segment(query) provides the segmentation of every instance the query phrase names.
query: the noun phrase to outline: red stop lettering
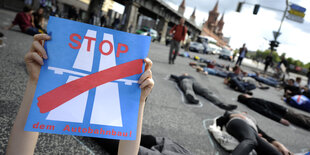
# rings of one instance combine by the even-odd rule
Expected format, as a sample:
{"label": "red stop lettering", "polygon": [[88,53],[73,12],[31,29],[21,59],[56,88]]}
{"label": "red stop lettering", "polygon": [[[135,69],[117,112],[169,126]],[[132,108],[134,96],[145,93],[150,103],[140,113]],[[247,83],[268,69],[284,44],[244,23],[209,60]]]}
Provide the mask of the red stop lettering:
{"label": "red stop lettering", "polygon": [[[120,53],[126,53],[128,50],[128,46],[126,44],[118,43],[117,52],[116,57],[119,57],[120,55]],[[126,48],[123,50],[121,50],[121,46],[122,47]]]}
{"label": "red stop lettering", "polygon": [[80,35],[75,33],[74,33],[70,35],[70,40],[76,44],[77,44],[77,46],[73,46],[72,43],[69,43],[69,46],[73,49],[79,49],[81,47],[81,43],[77,40],[74,39],[74,37],[77,37],[80,41],[82,39]]}
{"label": "red stop lettering", "polygon": [[[99,48],[99,52],[100,50],[101,54],[106,55],[110,55],[111,54],[113,50],[113,46],[111,42],[107,40],[104,40],[100,43]],[[107,43],[109,44],[109,50],[106,54],[102,49],[103,44],[104,44]]]}
{"label": "red stop lettering", "polygon": [[96,38],[92,38],[92,37],[85,36],[84,39],[88,39],[87,48],[88,53],[89,52],[91,47],[91,41],[96,41]]}

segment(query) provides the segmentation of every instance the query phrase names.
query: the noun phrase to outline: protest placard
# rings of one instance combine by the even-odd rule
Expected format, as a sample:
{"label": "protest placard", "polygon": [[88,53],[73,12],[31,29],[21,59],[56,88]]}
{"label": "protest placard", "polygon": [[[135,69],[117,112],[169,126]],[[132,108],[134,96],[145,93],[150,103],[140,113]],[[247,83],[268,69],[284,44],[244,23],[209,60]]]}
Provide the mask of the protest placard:
{"label": "protest placard", "polygon": [[25,128],[26,131],[95,137],[126,140],[135,140],[141,90],[139,87],[138,80],[144,70],[143,59],[146,58],[149,48],[151,38],[147,36],[142,36],[77,22],[54,17],[50,17],[47,28],[47,32],[51,36],[51,40],[45,42],[45,48],[49,57],[41,68],[39,79]]}

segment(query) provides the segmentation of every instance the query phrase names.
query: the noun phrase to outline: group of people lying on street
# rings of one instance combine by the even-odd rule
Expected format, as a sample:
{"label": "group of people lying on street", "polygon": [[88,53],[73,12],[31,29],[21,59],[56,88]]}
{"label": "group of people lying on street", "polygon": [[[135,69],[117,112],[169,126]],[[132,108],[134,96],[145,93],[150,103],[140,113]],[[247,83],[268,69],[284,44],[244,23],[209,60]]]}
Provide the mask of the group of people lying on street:
{"label": "group of people lying on street", "polygon": [[226,78],[230,72],[233,72],[235,74],[229,74],[235,76],[236,74],[239,78],[239,82],[240,80],[245,81],[250,81],[253,83],[250,79],[252,79],[256,80],[255,85],[261,87],[262,85],[263,84],[274,87],[278,87],[282,84],[279,81],[271,77],[265,77],[261,76],[258,72],[250,73],[245,72],[241,70],[238,66],[233,67],[217,64],[214,60],[205,64],[203,63],[190,62],[189,65],[194,68],[195,68],[197,72],[207,75],[214,75],[219,77]]}
{"label": "group of people lying on street", "polygon": [[[224,83],[234,90],[239,92],[244,93],[251,95],[253,94],[253,90],[257,88],[264,89],[269,89],[268,85],[269,86],[277,88],[284,88],[284,96],[283,100],[288,104],[294,107],[305,111],[310,112],[310,94],[309,87],[306,86],[302,87],[301,82],[301,78],[299,77],[296,78],[296,82],[293,78],[285,81],[280,81],[272,77],[264,76],[260,75],[260,73],[254,71],[253,73],[248,73],[244,71],[238,66],[230,67],[228,64],[227,66],[217,63],[213,60],[209,60],[202,58],[198,56],[191,56],[186,52],[180,54],[181,56],[189,58],[194,60],[198,62],[191,62],[188,64],[198,72],[204,75],[213,75],[224,78]],[[189,103],[199,103],[195,100],[193,101],[189,99]]]}
{"label": "group of people lying on street", "polygon": [[[201,58],[197,56],[195,56],[192,58],[200,63],[192,62],[188,64],[198,72],[204,75],[213,75],[224,78],[224,84],[228,85],[232,89],[242,93],[246,93],[252,95],[253,93],[252,91],[257,88],[264,89],[269,89],[268,85],[277,88],[284,88],[284,96],[283,100],[289,105],[294,107],[305,111],[310,112],[310,95],[309,86],[301,86],[301,77],[297,77],[296,80],[292,79],[289,79],[285,81],[278,81],[277,79],[270,77],[266,77],[262,76],[257,72],[252,73],[248,73],[244,71],[238,66],[231,67],[216,63],[214,60],[212,61]],[[191,58],[187,53],[183,56]]]}
{"label": "group of people lying on street", "polygon": [[[285,107],[277,104],[273,102],[258,98],[253,97],[248,94],[242,94],[238,96],[238,101],[246,106],[251,109],[267,117],[284,125],[289,126],[291,123],[295,125],[299,126],[308,130],[310,130],[310,117],[306,115],[296,113],[292,110]],[[235,110],[237,107],[237,105],[231,104],[225,104],[217,97],[208,88],[204,87],[194,79],[196,78],[185,73],[180,76],[172,75],[169,77],[176,82],[183,92],[185,97],[189,103],[193,104],[197,104],[200,102],[197,98],[196,94],[201,96],[213,103],[215,105],[222,109],[230,111],[231,110]],[[290,97],[291,102],[296,101],[291,98]]]}
{"label": "group of people lying on street", "polygon": [[[243,93],[238,96],[238,102],[243,104],[254,111],[270,119],[280,123],[286,126],[293,124],[306,130],[310,131],[310,116],[300,113],[298,113],[291,109],[268,100],[252,97],[253,93],[252,90],[257,88],[266,89],[270,88],[263,85],[264,84],[275,88],[284,87],[284,95],[286,103],[294,107],[310,112],[310,93],[308,87],[301,87],[301,79],[299,76],[296,80],[290,79],[283,82],[270,77],[263,77],[258,72],[250,73],[241,70],[239,66],[232,67],[218,64],[214,61],[209,61],[198,57],[194,57],[194,60],[199,60],[199,62],[191,62],[188,64],[198,72],[204,75],[213,75],[224,78],[224,83],[234,90]],[[233,155],[242,154],[248,154],[252,151],[255,150],[257,154],[269,154],[276,155],[281,154],[285,155],[292,154],[284,145],[269,136],[258,127],[254,118],[243,112],[242,113],[235,111],[237,109],[237,105],[224,103],[208,88],[197,82],[194,77],[185,73],[179,76],[171,75],[170,78],[176,82],[182,91],[185,97],[189,103],[194,104],[199,103],[196,94],[201,96],[220,108],[226,111],[224,115],[216,119],[216,123],[221,129],[225,128],[228,133],[240,142],[232,152]]]}
{"label": "group of people lying on street", "polygon": [[[237,107],[237,105],[230,104],[226,104],[221,101],[207,88],[198,83],[194,78],[185,73],[180,76],[173,75],[169,76],[178,84],[185,96],[188,102],[195,104],[199,102],[195,94],[200,95],[214,104],[220,108],[226,110],[225,114],[216,120],[218,127],[225,128],[228,133],[240,142],[232,152],[232,155],[248,154],[254,150],[255,150],[258,155],[288,155],[292,154],[284,145],[277,141],[273,138],[269,136],[258,127],[256,123],[255,119],[246,113],[241,113],[234,111]],[[249,108],[264,116],[282,124],[286,126],[293,124],[300,127],[310,131],[310,117],[301,113],[297,113],[290,109],[270,101],[258,98],[253,97],[247,94],[242,94],[238,96],[238,102],[239,102],[245,105]],[[231,111],[233,112],[226,112]]]}

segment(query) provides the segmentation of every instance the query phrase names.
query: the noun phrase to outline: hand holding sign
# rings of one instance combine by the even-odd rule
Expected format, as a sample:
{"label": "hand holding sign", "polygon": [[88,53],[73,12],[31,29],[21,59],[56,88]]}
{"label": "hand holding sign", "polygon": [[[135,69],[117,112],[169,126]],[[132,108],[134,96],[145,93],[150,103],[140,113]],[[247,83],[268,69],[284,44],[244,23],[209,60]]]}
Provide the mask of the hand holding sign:
{"label": "hand holding sign", "polygon": [[147,59],[144,59],[145,65],[145,71],[140,78],[138,82],[140,84],[140,88],[142,89],[141,95],[141,99],[140,102],[143,101],[145,101],[147,96],[149,95],[154,85],[154,81],[152,77],[151,66],[152,68],[152,62],[149,58],[145,58]]}
{"label": "hand holding sign", "polygon": [[36,83],[37,83],[38,80],[41,67],[44,63],[42,57],[45,59],[47,59],[47,54],[43,46],[44,41],[52,39],[51,38],[51,37],[45,34],[38,34],[34,36],[34,40],[31,47],[29,51],[25,56],[25,61],[30,80]]}

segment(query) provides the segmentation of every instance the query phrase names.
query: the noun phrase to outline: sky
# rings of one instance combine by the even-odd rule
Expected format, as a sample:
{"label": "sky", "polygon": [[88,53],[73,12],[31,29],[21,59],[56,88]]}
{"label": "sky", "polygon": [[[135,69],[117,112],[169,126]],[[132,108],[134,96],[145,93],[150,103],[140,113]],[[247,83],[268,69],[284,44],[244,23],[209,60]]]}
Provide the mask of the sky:
{"label": "sky", "polygon": [[[224,37],[231,37],[230,45],[233,49],[238,48],[245,42],[249,50],[253,51],[260,50],[264,50],[269,48],[269,40],[274,40],[272,31],[277,31],[284,12],[267,9],[268,8],[272,8],[285,11],[286,4],[285,0],[246,0],[246,2],[251,4],[244,4],[240,13],[235,11],[237,7],[239,0],[219,0],[219,9],[220,17],[225,11],[224,20],[225,24],[223,30]],[[309,47],[310,43],[310,14],[306,14],[310,11],[310,0],[291,0],[288,2],[297,4],[309,10],[305,11],[304,23],[298,23],[285,18],[281,30],[281,35],[277,38],[280,44],[276,51],[280,54],[286,53],[286,57],[291,57],[295,59],[298,59],[305,63],[310,63],[310,51]],[[209,10],[212,10],[217,0],[185,0],[186,6],[184,15],[188,20],[194,9],[196,6],[196,24],[200,26],[205,21],[208,19]],[[174,9],[177,10],[182,0],[162,0]],[[260,7],[259,11],[257,15],[253,15],[254,4],[259,4],[267,8]]]}

